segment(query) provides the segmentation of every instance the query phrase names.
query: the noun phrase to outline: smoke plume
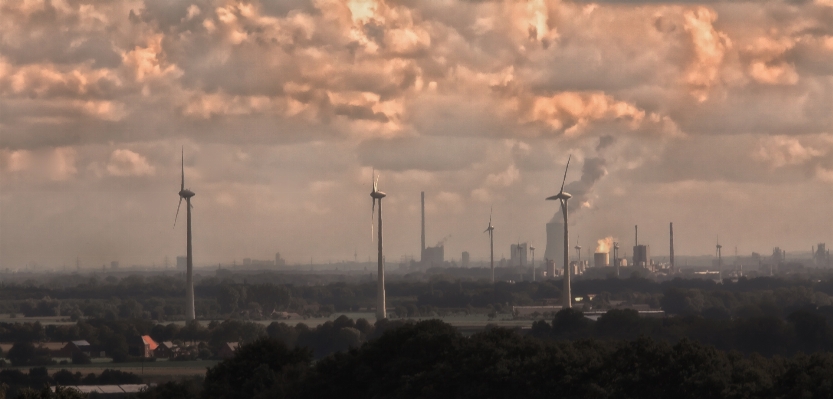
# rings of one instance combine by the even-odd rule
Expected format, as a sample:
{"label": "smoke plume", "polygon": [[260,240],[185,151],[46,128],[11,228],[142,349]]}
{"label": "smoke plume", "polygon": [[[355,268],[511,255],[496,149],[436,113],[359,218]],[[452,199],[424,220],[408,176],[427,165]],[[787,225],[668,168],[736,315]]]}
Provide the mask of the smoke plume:
{"label": "smoke plume", "polygon": [[610,253],[610,251],[613,247],[613,243],[615,238],[609,236],[604,238],[597,241],[597,246],[594,253]]}

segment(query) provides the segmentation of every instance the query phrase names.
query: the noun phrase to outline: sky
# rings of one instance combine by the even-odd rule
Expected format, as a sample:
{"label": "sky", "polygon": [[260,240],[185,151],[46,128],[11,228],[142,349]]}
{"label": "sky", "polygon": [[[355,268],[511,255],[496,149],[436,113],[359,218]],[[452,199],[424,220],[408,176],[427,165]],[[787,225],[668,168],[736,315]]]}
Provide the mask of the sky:
{"label": "sky", "polygon": [[420,254],[420,191],[426,191],[427,244],[444,242],[446,259],[458,259],[467,250],[475,261],[488,257],[488,235],[483,233],[492,211],[497,257],[510,255],[508,246],[519,241],[545,248],[545,224],[554,217],[559,205],[544,199],[559,192],[566,162],[571,157],[565,190],[570,193],[570,240],[588,248],[604,237],[615,237],[630,255],[635,224],[656,258],[668,253],[668,223],[673,222],[677,255],[713,254],[718,236],[726,254],[770,253],[775,245],[789,251],[809,251],[816,243],[833,241],[833,0],[753,1],[584,1],[366,0],[202,1],[7,0],[0,2],[0,268],[18,269],[27,265],[97,267],[110,261],[156,266],[185,252],[184,208],[175,227],[182,152],[187,185],[192,191],[195,265],[273,258],[276,251],[291,263],[322,263],[375,257],[376,244],[371,239],[371,179],[375,169],[383,192],[385,252],[388,262]]}

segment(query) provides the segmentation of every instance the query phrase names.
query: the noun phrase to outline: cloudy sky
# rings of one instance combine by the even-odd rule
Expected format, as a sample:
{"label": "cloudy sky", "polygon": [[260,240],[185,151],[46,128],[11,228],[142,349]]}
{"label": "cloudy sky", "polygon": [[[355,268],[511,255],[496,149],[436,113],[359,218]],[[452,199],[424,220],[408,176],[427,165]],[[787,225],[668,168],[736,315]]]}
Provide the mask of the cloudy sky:
{"label": "cloudy sky", "polygon": [[272,258],[278,250],[291,262],[366,260],[376,248],[370,238],[370,186],[373,167],[382,175],[387,259],[419,255],[419,192],[426,191],[429,245],[445,239],[447,259],[469,250],[475,260],[488,257],[488,238],[483,232],[493,206],[497,256],[509,254],[509,245],[520,240],[544,248],[546,224],[558,206],[543,199],[558,192],[567,157],[572,154],[566,189],[571,193],[571,239],[587,247],[606,235],[632,246],[634,224],[655,255],[667,254],[667,223],[674,222],[678,254],[713,254],[716,235],[729,251],[770,253],[773,246],[805,252],[818,242],[833,243],[833,1],[580,1],[368,0],[198,1],[8,0],[0,2],[0,267],[73,265],[77,256],[86,268],[117,259],[123,264],[155,264],[184,253],[185,223],[173,224],[178,199],[180,151],[184,146],[186,183],[194,192],[195,263],[201,264]]}

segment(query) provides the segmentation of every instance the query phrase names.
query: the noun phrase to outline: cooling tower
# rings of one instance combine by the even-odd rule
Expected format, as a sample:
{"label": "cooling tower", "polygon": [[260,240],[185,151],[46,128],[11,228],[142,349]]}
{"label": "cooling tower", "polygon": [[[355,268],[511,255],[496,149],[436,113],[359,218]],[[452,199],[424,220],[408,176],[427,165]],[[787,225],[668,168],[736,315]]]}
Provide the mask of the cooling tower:
{"label": "cooling tower", "polygon": [[598,252],[594,254],[594,266],[597,267],[605,267],[609,266],[609,253],[600,253]]}
{"label": "cooling tower", "polygon": [[[544,255],[545,259],[554,261],[557,269],[563,270],[564,244],[564,224],[560,221],[554,220],[546,224],[547,242]],[[559,212],[556,217],[560,216]]]}

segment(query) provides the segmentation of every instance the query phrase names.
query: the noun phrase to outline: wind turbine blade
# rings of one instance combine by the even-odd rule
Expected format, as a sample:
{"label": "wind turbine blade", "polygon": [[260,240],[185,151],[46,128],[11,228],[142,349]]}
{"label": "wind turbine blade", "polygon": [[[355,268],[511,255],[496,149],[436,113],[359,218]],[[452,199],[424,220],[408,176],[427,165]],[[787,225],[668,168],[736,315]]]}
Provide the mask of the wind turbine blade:
{"label": "wind turbine blade", "polygon": [[563,192],[564,186],[566,179],[567,172],[569,167],[569,165],[571,158],[571,153],[568,158],[568,161],[566,166],[565,169],[564,175],[560,192]]}
{"label": "wind turbine blade", "polygon": [[182,200],[182,197],[180,197],[180,200],[178,205],[176,214],[175,219],[174,227],[175,227],[178,216],[178,212],[179,212]]}

